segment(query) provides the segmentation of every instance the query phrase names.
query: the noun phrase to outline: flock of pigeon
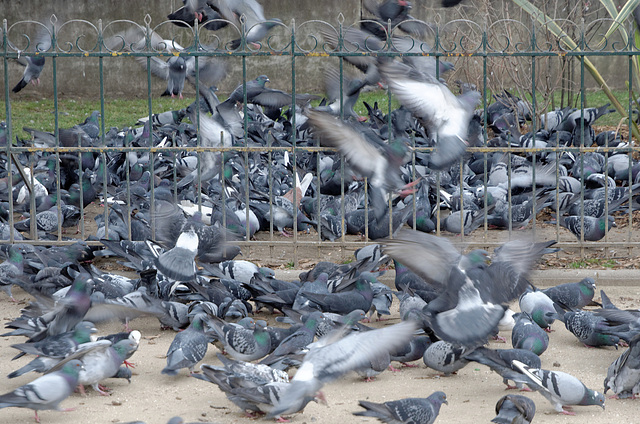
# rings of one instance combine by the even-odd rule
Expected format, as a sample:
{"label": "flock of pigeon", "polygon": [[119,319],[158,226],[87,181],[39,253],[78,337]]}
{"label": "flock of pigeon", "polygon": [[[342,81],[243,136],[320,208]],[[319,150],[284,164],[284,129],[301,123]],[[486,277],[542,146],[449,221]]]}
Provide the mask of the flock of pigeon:
{"label": "flock of pigeon", "polygon": [[[163,328],[178,329],[161,373],[172,377],[187,368],[194,377],[217,385],[242,411],[278,419],[302,411],[310,401],[324,402],[321,387],[353,370],[368,380],[390,367],[391,361],[423,361],[429,367],[448,376],[473,361],[484,364],[517,387],[539,391],[560,413],[571,413],[571,405],[604,405],[604,396],[568,373],[542,369],[539,357],[548,347],[548,327],[558,319],[586,346],[630,345],[606,372],[605,387],[619,397],[635,397],[640,391],[639,311],[617,309],[602,292],[601,309],[583,310],[594,301],[595,283],[592,279],[539,291],[528,281],[528,274],[542,255],[555,252],[552,242],[511,241],[490,252],[478,249],[464,255],[446,239],[432,235],[440,207],[452,210],[439,224],[444,231],[469,234],[485,222],[496,228],[524,228],[543,208],[551,208],[558,223],[583,240],[600,241],[615,222],[611,214],[629,205],[640,186],[639,166],[626,152],[467,154],[469,146],[533,147],[576,146],[627,146],[616,132],[595,133],[592,125],[610,106],[580,110],[565,108],[539,116],[542,130],[521,134],[521,127],[533,118],[529,104],[506,91],[484,110],[475,110],[481,96],[470,84],[460,83],[457,97],[440,78],[454,65],[425,56],[400,57],[356,55],[343,58],[362,73],[341,85],[337,69],[327,69],[327,99],[315,108],[308,104],[317,96],[296,94],[296,115],[292,114],[293,95],[269,88],[266,74],[239,86],[220,103],[214,84],[226,75],[215,61],[201,61],[197,80],[194,63],[180,56],[150,60],[151,72],[167,81],[166,95],[181,96],[185,80],[198,86],[201,101],[183,110],[160,112],[137,128],[110,129],[102,140],[97,111],[78,125],[54,134],[26,128],[32,139],[16,141],[23,147],[69,147],[200,147],[205,151],[122,152],[46,154],[38,151],[13,155],[20,172],[11,176],[11,210],[8,184],[0,209],[3,241],[12,233],[16,243],[1,246],[7,260],[0,265],[0,285],[10,297],[13,284],[34,296],[34,301],[7,325],[7,336],[26,336],[26,342],[13,344],[19,356],[34,355],[34,360],[9,375],[9,379],[33,371],[44,375],[0,397],[0,408],[15,406],[39,410],[55,409],[79,387],[90,384],[98,394],[108,394],[100,382],[108,378],[133,379],[128,360],[140,344],[140,332],[130,331],[129,321],[141,316],[156,316]],[[317,231],[332,242],[346,234],[364,234],[380,243],[358,249],[351,264],[321,263],[295,281],[279,281],[272,270],[235,258],[241,251],[233,242],[272,228]],[[256,0],[190,2],[169,17],[184,25],[199,20],[252,18],[246,42],[259,42],[278,21],[267,19]],[[447,397],[439,390],[428,397],[400,399],[379,404],[363,400],[358,415],[395,423],[433,423]],[[106,213],[96,216],[98,247],[79,240],[63,248],[21,243],[35,226],[39,240],[58,239],[61,228],[76,227],[85,207],[103,201]],[[424,28],[398,25],[410,35],[390,38],[368,25],[346,30],[343,41],[323,33],[325,43],[379,51],[388,42],[401,53]],[[497,402],[495,423],[529,423],[535,414],[535,403],[523,395],[506,395]],[[367,105],[369,116],[361,117],[352,109],[362,88],[384,84],[402,106],[387,115],[376,105]],[[395,286],[402,323],[380,328],[369,328],[360,321],[389,314],[394,292],[377,280],[389,260],[395,264]],[[410,3],[400,0],[370,1],[365,6],[381,22],[407,20]],[[139,274],[137,279],[100,271],[90,261],[109,256]],[[503,327],[512,328],[512,349],[493,350],[483,346]],[[96,339],[96,323],[122,319],[126,331]],[[220,349],[220,366],[201,364],[201,372],[194,372],[212,343]],[[260,309],[283,312],[276,328],[252,317]],[[122,34],[111,40],[133,49],[141,40],[134,34]],[[26,72],[14,93],[38,77],[29,58]],[[9,210],[30,215],[28,219],[10,224]],[[215,147],[250,147],[249,152],[218,152]],[[325,150],[288,152],[294,146],[321,147]],[[518,298],[521,312],[514,315],[507,306]],[[481,123],[487,121],[494,136],[489,139]],[[8,182],[8,157],[3,171]],[[289,148],[265,152],[264,147]],[[291,380],[286,371],[297,368]]]}

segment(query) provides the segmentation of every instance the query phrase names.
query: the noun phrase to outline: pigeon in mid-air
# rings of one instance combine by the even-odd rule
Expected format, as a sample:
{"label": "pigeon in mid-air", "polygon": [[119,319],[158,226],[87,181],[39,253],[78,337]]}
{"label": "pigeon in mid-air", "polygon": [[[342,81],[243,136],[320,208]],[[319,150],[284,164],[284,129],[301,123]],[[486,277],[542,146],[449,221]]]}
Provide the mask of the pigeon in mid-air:
{"label": "pigeon in mid-air", "polygon": [[381,74],[387,82],[390,90],[398,99],[400,103],[408,109],[418,118],[437,144],[435,150],[431,153],[429,165],[433,170],[443,170],[454,164],[464,155],[467,146],[468,128],[475,107],[481,96],[478,91],[471,91],[456,97],[450,90],[430,73],[424,73],[403,63],[386,60],[379,64]]}
{"label": "pigeon in mid-air", "polygon": [[506,395],[501,398],[498,401],[495,408],[497,416],[490,422],[501,424],[530,424],[532,421],[535,414],[535,403],[527,397],[520,395]]}
{"label": "pigeon in mid-air", "polygon": [[377,403],[360,400],[359,405],[367,410],[354,412],[353,415],[360,416],[364,416],[377,418],[381,422],[402,424],[400,423],[412,424],[410,423],[431,424],[434,422],[438,415],[442,404],[448,404],[446,394],[438,390],[426,398],[407,398],[381,403]]}
{"label": "pigeon in mid-air", "polygon": [[545,249],[551,243],[533,243],[522,240],[513,240],[503,245],[495,251],[490,265],[486,265],[487,251],[473,251],[463,257],[447,239],[411,230],[401,230],[394,239],[388,239],[383,242],[383,252],[402,263],[439,290],[439,295],[422,310],[427,325],[443,340],[471,348],[485,343],[504,315],[508,303],[522,294],[530,284],[526,277],[528,273]]}
{"label": "pigeon in mid-air", "polygon": [[355,127],[327,113],[310,110],[307,111],[308,121],[314,129],[314,134],[320,141],[325,146],[338,148],[345,157],[351,168],[358,174],[369,179],[371,201],[376,219],[380,220],[387,210],[387,199],[389,193],[399,191],[401,195],[406,195],[412,192],[410,188],[412,184],[405,185],[400,176],[400,166],[404,164],[407,158],[408,148],[400,138],[388,144],[381,141],[375,141],[368,138]]}
{"label": "pigeon in mid-air", "polygon": [[557,412],[567,415],[576,415],[570,410],[572,406],[577,405],[585,406],[592,405],[596,405],[605,408],[605,398],[603,394],[588,388],[577,378],[567,373],[559,371],[553,371],[536,368],[532,368],[514,359],[513,364],[532,380],[533,384],[529,384],[532,389],[537,391],[549,401],[554,407]]}
{"label": "pigeon in mid-air", "polygon": [[415,324],[411,322],[403,322],[395,325],[364,332],[354,332],[342,338],[340,331],[327,336],[311,346],[296,374],[287,388],[282,394],[279,401],[267,416],[270,417],[277,417],[283,414],[297,412],[296,405],[300,405],[300,400],[306,397],[313,397],[320,390],[323,385],[340,377],[350,371],[366,365],[381,354],[408,342],[416,328]]}
{"label": "pigeon in mid-air", "polygon": [[65,410],[60,408],[60,403],[72,394],[77,384],[80,372],[83,368],[82,362],[78,360],[71,360],[64,365],[60,370],[42,376],[33,381],[10,392],[0,396],[0,408],[11,407],[18,407],[34,409],[36,422],[40,422],[38,414],[38,410]]}

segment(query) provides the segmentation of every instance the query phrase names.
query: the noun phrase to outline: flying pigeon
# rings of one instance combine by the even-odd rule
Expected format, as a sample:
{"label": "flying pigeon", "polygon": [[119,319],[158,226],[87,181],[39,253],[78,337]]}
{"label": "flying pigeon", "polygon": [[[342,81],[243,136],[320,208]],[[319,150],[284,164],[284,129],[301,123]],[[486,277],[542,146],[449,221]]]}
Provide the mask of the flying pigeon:
{"label": "flying pigeon", "polygon": [[371,189],[370,194],[376,219],[380,220],[387,210],[387,198],[389,193],[400,191],[400,195],[406,195],[412,192],[410,188],[413,184],[405,185],[400,177],[399,167],[405,163],[408,148],[400,138],[388,144],[381,141],[372,141],[351,125],[331,115],[313,110],[308,110],[307,115],[310,123],[314,129],[314,133],[323,145],[338,148],[354,171],[363,177],[368,178]]}
{"label": "flying pigeon", "polygon": [[397,97],[401,104],[410,110],[421,122],[432,138],[437,139],[437,146],[430,156],[429,166],[435,170],[444,170],[461,158],[465,152],[467,145],[468,128],[475,106],[480,99],[480,92],[468,92],[457,97],[453,95],[449,89],[432,75],[423,73],[405,64],[387,59],[379,64],[380,72],[388,83],[390,91]]}
{"label": "flying pigeon", "polygon": [[421,277],[439,288],[441,294],[423,310],[428,326],[443,340],[469,347],[475,347],[486,342],[487,336],[492,333],[504,315],[507,303],[521,295],[530,284],[525,277],[549,243],[533,243],[521,240],[510,241],[497,249],[490,265],[486,266],[487,252],[475,251],[466,256],[462,256],[447,239],[415,231],[403,230],[393,239],[387,239],[383,244],[385,253],[404,264]]}
{"label": "flying pigeon", "polygon": [[311,347],[303,362],[278,402],[268,415],[268,417],[276,417],[285,413],[291,413],[293,408],[300,404],[300,400],[306,397],[313,396],[320,390],[323,385],[338,378],[348,372],[368,363],[383,352],[387,352],[407,342],[411,337],[415,329],[415,324],[408,322],[403,322],[395,325],[370,331],[353,333],[341,338],[339,333],[325,337]]}
{"label": "flying pigeon", "polygon": [[364,411],[354,412],[353,415],[360,416],[365,416],[377,418],[380,422],[401,424],[402,423],[411,423],[432,424],[439,414],[440,408],[443,403],[448,404],[445,392],[438,391],[425,398],[408,398],[381,403],[377,403],[360,400],[359,405],[367,410]]}

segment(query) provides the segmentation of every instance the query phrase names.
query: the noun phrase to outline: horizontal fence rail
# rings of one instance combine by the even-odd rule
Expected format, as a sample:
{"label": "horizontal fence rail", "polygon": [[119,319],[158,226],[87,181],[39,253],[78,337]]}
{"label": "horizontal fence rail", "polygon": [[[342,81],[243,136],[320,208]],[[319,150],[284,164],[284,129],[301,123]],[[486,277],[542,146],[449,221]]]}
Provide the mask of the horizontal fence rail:
{"label": "horizontal fence rail", "polygon": [[[506,237],[519,237],[518,229],[527,228],[535,237],[558,240],[558,246],[588,254],[615,256],[619,250],[640,247],[634,219],[638,171],[636,83],[638,50],[631,22],[600,19],[589,22],[553,21],[538,17],[526,23],[510,19],[481,23],[460,19],[436,25],[412,20],[425,28],[420,40],[412,38],[396,26],[366,19],[347,25],[340,15],[334,24],[325,21],[277,22],[269,34],[257,42],[246,38],[252,28],[222,20],[186,24],[169,20],[153,26],[148,16],[143,23],[121,20],[111,22],[74,20],[59,23],[53,15],[49,21],[2,22],[4,105],[2,172],[3,229],[0,242],[64,246],[75,242],[63,232],[65,207],[59,199],[72,198],[79,211],[79,238],[99,246],[99,238],[134,239],[139,234],[155,239],[162,202],[194,208],[206,223],[231,228],[236,243],[245,250],[257,245],[286,252],[286,260],[298,265],[301,249],[355,249],[373,241],[372,226],[385,237],[401,219],[417,229],[421,214],[427,213],[436,234],[451,234],[446,216],[459,210],[459,229],[474,220],[473,231],[458,231],[458,241],[470,246],[498,246],[504,238],[495,236],[494,171],[504,166],[506,210],[501,227]],[[437,140],[412,116],[400,136],[392,130],[401,118],[396,98],[381,80],[383,100],[362,128],[374,128],[390,144],[400,137],[410,152],[399,171],[405,183],[418,181],[416,192],[403,199],[388,198],[388,207],[401,214],[400,202],[412,212],[402,218],[387,213],[384,221],[371,221],[368,181],[359,181],[334,147],[323,146],[306,121],[309,99],[305,76],[335,66],[339,91],[336,114],[347,121],[355,121],[345,102],[350,76],[357,74],[351,63],[367,61],[370,70],[379,60],[406,60],[432,58],[433,77],[457,94],[456,80],[462,80],[481,94],[476,113],[479,133],[469,144],[464,157],[444,172],[428,168]],[[41,59],[52,69],[53,123],[49,136],[37,133],[30,140],[17,136],[11,104],[23,101],[12,89],[17,60]],[[58,67],[70,60],[78,64],[97,59],[100,108],[91,127],[60,128],[58,81],[73,75],[61,75]],[[617,60],[626,71],[626,98],[609,100],[620,115],[611,135],[600,146],[591,138],[585,78],[593,77],[602,88],[608,77],[597,72],[595,61]],[[132,127],[111,129],[106,109],[106,79],[126,85],[131,78],[146,78],[148,114],[146,122]],[[153,104],[157,73],[174,57],[191,61],[194,104],[185,110],[158,110]],[[211,115],[198,112],[218,99],[201,77],[213,66],[226,67],[230,90],[217,92],[223,100],[238,86],[242,95],[234,129],[211,123]],[[596,242],[572,234],[559,224],[571,204],[578,205],[579,226],[586,225],[594,187],[601,187],[604,200],[600,216],[614,214],[617,225]],[[263,60],[277,60],[279,75],[269,75],[275,85],[285,89],[292,101],[275,112],[250,104],[250,86]],[[544,133],[540,116],[568,103],[553,96],[567,85],[573,88],[580,121],[569,144],[560,132]],[[503,135],[488,111],[497,98],[505,98],[504,88],[520,95],[527,107]],[[42,232],[34,219],[20,234],[11,230],[24,210],[33,218],[39,212],[42,185],[47,185],[58,219],[55,227]],[[250,225],[234,228],[239,218],[249,222],[254,212],[276,217],[284,207],[302,202],[303,220],[292,219],[288,238],[276,219],[269,219],[255,235]],[[364,207],[364,238],[348,233],[350,200]],[[138,62],[148,70],[111,75],[111,64]],[[379,30],[384,41],[372,35],[354,41],[352,34],[363,25]],[[305,197],[292,187],[309,172],[312,176]],[[570,197],[564,182],[577,175],[578,189]],[[521,195],[530,196],[529,217],[522,218]],[[333,201],[332,219],[318,212]],[[338,174],[330,190],[326,180],[333,170]],[[207,25],[227,25],[222,32],[209,31]],[[528,183],[522,183],[520,173],[526,165]],[[574,69],[574,78],[565,84],[568,68]],[[599,171],[591,171],[592,160],[598,161]],[[517,109],[513,96],[505,105]],[[318,231],[324,218],[329,230]],[[290,80],[288,87],[281,87],[280,79]],[[173,35],[168,39],[159,35],[166,31]],[[281,198],[290,191],[288,204]],[[453,60],[456,70],[447,70]]]}

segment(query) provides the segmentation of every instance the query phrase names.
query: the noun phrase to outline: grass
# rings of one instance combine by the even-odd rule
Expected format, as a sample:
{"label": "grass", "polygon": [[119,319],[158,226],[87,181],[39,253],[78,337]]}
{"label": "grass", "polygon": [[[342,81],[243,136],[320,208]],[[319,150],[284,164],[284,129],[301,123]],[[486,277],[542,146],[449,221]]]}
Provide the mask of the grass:
{"label": "grass", "polygon": [[285,268],[290,270],[295,269],[295,263],[292,261],[288,262],[284,265]]}
{"label": "grass", "polygon": [[[17,99],[11,102],[12,110],[12,119],[14,135],[23,138],[29,138],[28,134],[22,130],[23,126],[51,132],[54,130],[54,107],[52,99],[46,99],[29,101]],[[140,117],[148,116],[148,104],[146,99],[107,99],[105,103],[105,126],[107,130],[112,127],[121,128],[134,126]],[[59,128],[69,128],[81,122],[94,110],[100,110],[100,104],[98,100],[64,99],[59,99]],[[367,116],[367,111],[364,102],[372,106],[377,102],[380,109],[385,112],[389,109],[386,91],[376,90],[362,93],[358,102],[354,108],[359,115]],[[152,99],[152,109],[154,113],[184,108],[192,102],[194,98],[174,99],[164,97]],[[600,106],[608,103],[607,97],[601,92],[586,92],[585,102],[586,106]],[[612,113],[602,117],[597,121],[597,125],[617,126],[623,118],[617,113]],[[614,93],[624,105],[628,102],[628,92],[622,90]],[[5,109],[5,104],[3,100],[0,104],[0,120],[6,122]],[[396,109],[400,106],[396,99],[392,97],[391,110]],[[560,104],[560,93],[555,93],[556,104]],[[536,99],[539,105],[543,104],[544,99],[540,96]]]}
{"label": "grass", "polygon": [[616,267],[617,265],[616,261],[612,259],[589,258],[569,263],[569,268],[576,269],[580,269],[598,267],[602,267],[612,269]]}

